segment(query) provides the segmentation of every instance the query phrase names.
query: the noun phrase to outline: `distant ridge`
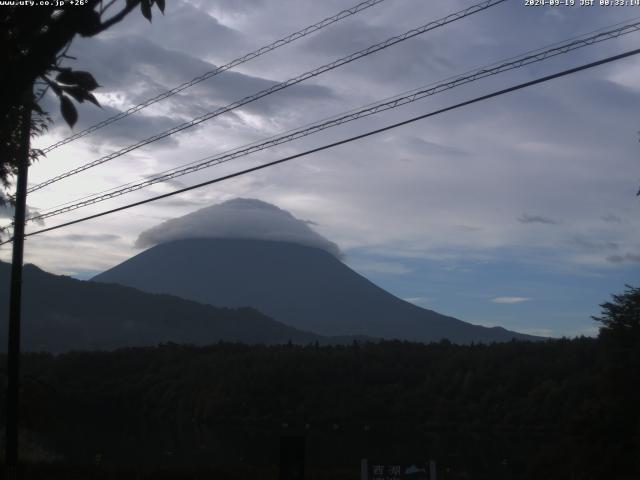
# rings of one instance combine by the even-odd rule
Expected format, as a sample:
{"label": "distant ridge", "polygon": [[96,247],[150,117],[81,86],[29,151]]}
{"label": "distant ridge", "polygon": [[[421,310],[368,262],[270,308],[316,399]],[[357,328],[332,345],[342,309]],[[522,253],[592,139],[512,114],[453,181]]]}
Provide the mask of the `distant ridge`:
{"label": "distant ridge", "polygon": [[[316,342],[320,344],[350,343],[356,338],[328,338],[295,329],[276,321],[253,309],[248,308],[236,309],[217,308],[171,296],[145,293],[132,288],[77,280],[69,277],[53,275],[31,265],[25,265],[24,272],[22,335],[22,349],[28,351],[62,352],[72,350],[112,349],[131,346],[149,346],[168,342],[204,345],[225,341],[253,344],[284,344],[290,342],[300,344]],[[6,351],[6,344],[10,265],[0,261],[0,307],[3,321],[0,327],[0,351]]]}
{"label": "distant ridge", "polygon": [[245,239],[213,238],[175,240],[155,246],[93,278],[96,282],[117,283],[153,293],[165,293],[212,305],[230,307],[253,307],[290,326],[317,334],[330,336],[359,335],[381,338],[428,342],[444,339],[457,343],[508,341],[514,339],[535,340],[540,338],[509,331],[499,327],[491,328],[475,325],[422,308],[395,297],[352,270],[325,250],[287,242]]}

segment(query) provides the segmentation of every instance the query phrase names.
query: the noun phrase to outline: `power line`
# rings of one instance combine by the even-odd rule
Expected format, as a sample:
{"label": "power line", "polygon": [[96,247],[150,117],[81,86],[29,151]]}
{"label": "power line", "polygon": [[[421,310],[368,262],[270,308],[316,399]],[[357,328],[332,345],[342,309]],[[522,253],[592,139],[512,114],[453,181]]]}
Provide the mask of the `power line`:
{"label": "power line", "polygon": [[[193,165],[247,148],[256,146],[265,142],[272,141],[281,136],[288,135],[300,130],[334,120],[341,116],[353,114],[365,109],[415,93],[433,86],[478,73],[483,70],[489,70],[502,64],[514,62],[535,54],[544,54],[546,50],[565,47],[569,42],[585,42],[584,46],[608,39],[603,37],[601,41],[598,37],[609,35],[613,38],[629,33],[631,28],[637,30],[637,24],[628,22],[636,22],[640,16],[587,32],[583,34],[521,53],[478,68],[469,70],[403,93],[399,94],[338,114],[294,128],[268,138],[254,141],[247,144],[224,151],[216,155],[203,158],[147,176],[147,180],[153,180],[153,184],[144,184],[141,188],[167,180],[164,175],[180,171],[184,168]],[[45,209],[37,209],[46,214],[65,206],[81,202],[86,199],[91,199],[88,204],[99,203],[101,195],[115,193],[119,190],[142,183],[136,180],[97,192],[91,193],[75,199],[67,201]],[[619,30],[612,28],[622,26]],[[551,55],[546,55],[547,59]]]}
{"label": "power line", "polygon": [[[55,230],[69,226],[156,201],[189,191],[237,177],[283,163],[295,159],[355,141],[450,111],[542,83],[565,76],[632,56],[640,53],[640,49],[635,49],[627,52],[569,69],[510,87],[444,108],[358,135],[273,161],[177,190],[88,216],[25,234],[25,237],[31,236]],[[11,242],[13,238],[0,243],[2,245]]]}
{"label": "power line", "polygon": [[141,141],[47,180],[30,188],[27,192],[31,193],[66,178],[107,162],[139,148],[194,126],[271,94],[319,75],[414,37],[482,11],[506,1],[507,0],[486,0],[447,16],[388,39],[359,51],[280,83],[198,117]]}
{"label": "power line", "polygon": [[484,78],[545,60],[577,49],[640,30],[640,21],[626,25],[571,42],[558,45],[549,49],[521,55],[503,63],[494,64],[458,76],[449,81],[429,85],[420,89],[383,100],[335,117],[289,131],[261,142],[256,142],[240,148],[214,155],[156,175],[143,181],[133,182],[73,201],[29,217],[27,221],[40,220],[65,213],[142,189],[146,187],[236,159],[269,148],[320,132],[320,131],[417,101],[423,98]]}
{"label": "power line", "polygon": [[113,123],[129,116],[147,107],[172,96],[199,83],[283,46],[293,42],[346,18],[378,4],[386,0],[367,0],[307,27],[233,60],[226,64],[205,73],[193,79],[132,107],[83,130],[42,149],[45,154],[61,146],[83,137]]}

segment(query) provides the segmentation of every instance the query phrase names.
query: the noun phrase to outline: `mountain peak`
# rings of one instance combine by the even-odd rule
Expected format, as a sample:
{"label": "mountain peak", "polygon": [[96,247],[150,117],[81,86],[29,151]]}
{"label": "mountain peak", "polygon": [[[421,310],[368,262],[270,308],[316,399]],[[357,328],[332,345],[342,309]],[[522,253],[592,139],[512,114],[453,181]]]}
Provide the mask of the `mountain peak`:
{"label": "mountain peak", "polygon": [[322,249],[339,259],[343,256],[338,246],[312,229],[307,222],[296,218],[289,212],[267,202],[250,198],[236,198],[198,210],[181,217],[168,220],[141,233],[135,243],[136,247],[145,248],[178,240],[203,238],[222,239],[248,239],[287,242]]}

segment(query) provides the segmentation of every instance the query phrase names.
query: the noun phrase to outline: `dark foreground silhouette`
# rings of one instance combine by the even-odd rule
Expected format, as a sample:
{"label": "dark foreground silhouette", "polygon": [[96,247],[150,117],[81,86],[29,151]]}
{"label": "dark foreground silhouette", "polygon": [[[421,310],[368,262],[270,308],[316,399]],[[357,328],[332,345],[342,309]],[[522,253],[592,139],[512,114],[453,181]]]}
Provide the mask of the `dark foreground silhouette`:
{"label": "dark foreground silhouette", "polygon": [[[321,344],[350,343],[361,336],[327,337],[299,330],[272,319],[252,308],[221,308],[198,303],[173,296],[149,294],[132,288],[77,280],[69,277],[50,274],[33,265],[26,265],[24,269],[22,331],[22,349],[26,351],[45,351],[57,353],[73,350],[102,350],[138,346],[152,346],[169,341],[199,345],[207,345],[221,341],[240,342],[250,344],[281,344],[289,342],[304,344],[317,341]],[[0,312],[7,312],[9,302],[9,264],[0,261]],[[0,332],[0,351],[6,351],[7,339],[7,327],[3,323]]]}
{"label": "dark foreground silhouette", "polygon": [[22,453],[27,463],[27,478],[184,478],[277,479],[280,437],[295,434],[306,438],[306,479],[359,479],[360,458],[383,462],[437,461],[439,479],[638,479],[639,440],[638,345],[602,338],[457,346],[445,341],[429,345],[401,342],[339,346],[253,346],[223,343],[206,347],[166,344],[156,347],[54,355],[30,353],[24,356],[22,403]]}

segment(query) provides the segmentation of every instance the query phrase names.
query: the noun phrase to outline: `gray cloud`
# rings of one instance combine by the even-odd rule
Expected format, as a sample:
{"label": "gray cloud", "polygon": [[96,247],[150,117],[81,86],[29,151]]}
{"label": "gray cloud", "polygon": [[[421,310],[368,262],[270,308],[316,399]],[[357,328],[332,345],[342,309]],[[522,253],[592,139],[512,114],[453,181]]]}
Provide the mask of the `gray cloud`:
{"label": "gray cloud", "polygon": [[342,254],[338,246],[311,229],[305,221],[297,219],[288,212],[268,203],[255,199],[237,198],[225,202],[198,210],[182,217],[168,220],[140,234],[135,244],[136,247],[144,248],[159,244],[187,238],[231,238],[254,239],[289,242],[322,249],[341,259]]}
{"label": "gray cloud", "polygon": [[623,255],[611,255],[607,257],[607,261],[611,263],[617,264],[628,263],[640,263],[640,254],[627,253]]}
{"label": "gray cloud", "polygon": [[[187,185],[181,181],[177,179],[168,179],[161,183],[163,184],[177,189],[179,189],[183,188]],[[147,180],[153,179],[157,177],[157,174],[154,174],[150,175],[144,175],[141,177]]]}
{"label": "gray cloud", "polygon": [[619,246],[617,243],[609,241],[594,241],[585,236],[580,235],[572,238],[571,243],[589,251],[596,251],[618,250]]}
{"label": "gray cloud", "polygon": [[609,223],[622,223],[622,219],[618,216],[614,214],[609,213],[609,214],[602,216],[602,220]]}
{"label": "gray cloud", "polygon": [[464,232],[479,232],[483,230],[483,228],[482,227],[467,225],[453,225],[452,228],[455,229],[460,230]]}
{"label": "gray cloud", "polygon": [[100,242],[113,241],[120,240],[122,237],[118,235],[110,234],[71,234],[63,236],[58,237],[66,241],[89,242]]}
{"label": "gray cloud", "polygon": [[[429,141],[423,138],[415,136],[405,136],[404,141],[409,150],[429,155],[456,156],[467,156],[469,153],[458,148]],[[402,134],[398,134],[399,137]]]}
{"label": "gray cloud", "polygon": [[163,204],[169,207],[177,208],[181,207],[192,208],[205,205],[211,202],[209,201],[191,198],[170,197],[162,202]]}
{"label": "gray cloud", "polygon": [[[304,48],[306,51],[327,53],[333,56],[342,56],[351,51],[356,51],[364,49],[373,44],[377,43],[386,39],[399,32],[391,26],[371,25],[361,19],[355,18],[351,22],[336,25],[333,29],[325,30],[318,34],[307,38],[300,44],[300,48]],[[349,45],[349,51],[345,52],[345,45]]]}
{"label": "gray cloud", "polygon": [[[143,115],[137,114],[117,122],[83,139],[89,142],[94,146],[99,146],[105,144],[122,145],[134,142],[170,128],[177,124],[176,119],[165,115]],[[106,104],[99,108],[88,102],[80,104],[75,103],[79,116],[77,123],[72,130],[61,118],[58,98],[54,94],[48,93],[40,104],[44,110],[50,113],[54,121],[50,131],[65,137],[82,130],[116,114],[121,111]],[[174,137],[168,137],[159,141],[165,147],[169,146],[173,147],[179,144]],[[95,92],[100,93],[99,89]]]}
{"label": "gray cloud", "polygon": [[376,260],[372,259],[368,259],[364,260],[360,259],[350,263],[350,264],[355,270],[359,272],[388,274],[397,275],[401,275],[411,273],[413,270],[402,263],[398,262]]}
{"label": "gray cloud", "polygon": [[[138,35],[143,35],[150,40],[161,45],[170,45],[174,48],[187,51],[200,57],[206,57],[214,52],[224,55],[229,55],[240,49],[245,50],[247,48],[244,35],[231,28],[222,24],[206,11],[206,1],[202,6],[180,1],[167,2],[166,16],[154,15],[152,25],[141,15],[129,15],[117,31],[117,36]],[[184,33],[186,25],[188,29],[188,35]]]}
{"label": "gray cloud", "polygon": [[246,0],[242,1],[234,0],[219,0],[215,1],[207,0],[190,0],[191,3],[201,8],[209,8],[214,7],[219,10],[229,12],[227,11],[237,12],[252,11],[257,8],[262,6],[265,4],[265,0]]}
{"label": "gray cloud", "polygon": [[552,225],[557,225],[558,223],[557,221],[548,217],[541,216],[535,215],[530,215],[524,212],[518,219],[519,222],[527,224],[528,223],[538,223]]}
{"label": "gray cloud", "polygon": [[[436,78],[447,75],[456,68],[453,59],[460,56],[455,54],[449,55],[449,42],[440,41],[441,32],[435,31],[427,36],[420,36],[403,43],[402,46],[394,46],[376,53],[365,59],[350,64],[346,69],[350,74],[369,77],[369,81],[385,82],[398,80],[396,73],[400,70],[406,73],[408,77]],[[362,50],[424,23],[418,20],[409,25],[400,26],[390,22],[379,24],[372,24],[358,17],[347,23],[342,23],[329,30],[325,30],[301,43],[298,48],[332,57],[341,57],[347,54]],[[384,62],[384,68],[379,68],[380,62]]]}
{"label": "gray cloud", "polygon": [[[144,37],[131,35],[129,36],[103,39],[95,38],[79,43],[73,53],[79,60],[74,68],[83,68],[92,72],[105,91],[117,92],[133,103],[143,101],[163,91],[217,68],[216,65],[186,52],[166,48]],[[230,103],[238,99],[275,85],[276,81],[229,70],[184,91],[162,103],[166,105],[168,101],[174,111],[191,116],[202,113],[202,108]],[[309,98],[321,98],[325,100],[331,96],[331,89],[318,85],[307,84],[294,86],[276,94],[278,98],[274,100],[268,97],[244,108],[264,113],[273,109],[284,101],[299,101]],[[185,104],[191,107],[188,111],[184,111]]]}
{"label": "gray cloud", "polygon": [[505,304],[515,304],[524,302],[529,301],[532,299],[528,297],[510,296],[502,296],[500,297],[496,297],[492,299],[491,300],[492,303]]}

